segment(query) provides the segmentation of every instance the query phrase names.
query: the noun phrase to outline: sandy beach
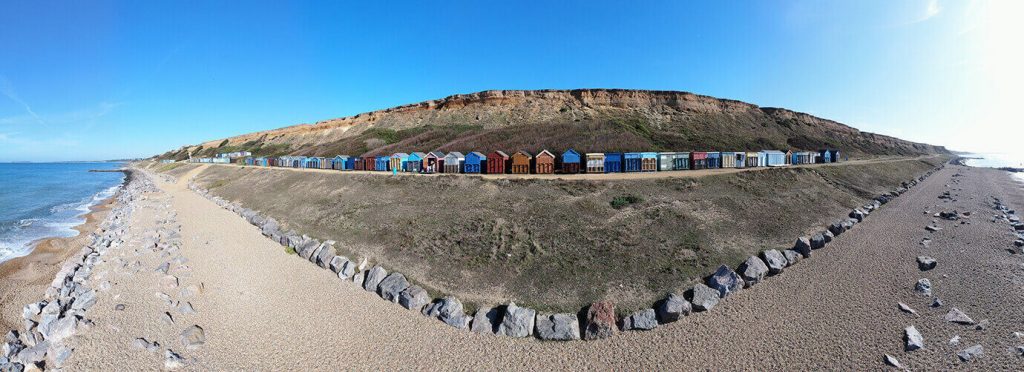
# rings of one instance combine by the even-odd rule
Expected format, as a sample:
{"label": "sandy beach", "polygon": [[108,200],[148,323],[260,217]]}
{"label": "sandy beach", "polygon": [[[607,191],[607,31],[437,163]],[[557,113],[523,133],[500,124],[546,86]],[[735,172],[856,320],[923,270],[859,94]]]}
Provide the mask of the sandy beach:
{"label": "sandy beach", "polygon": [[[1005,172],[949,165],[800,264],[749,289],[735,293],[711,312],[697,313],[647,332],[628,332],[600,341],[562,343],[481,335],[458,330],[385,301],[285,251],[283,247],[267,239],[244,220],[187,189],[188,174],[173,183],[156,181],[161,191],[149,195],[137,205],[123,243],[92,270],[111,283],[88,313],[95,325],[68,341],[76,350],[66,366],[68,370],[159,369],[165,366],[164,348],[181,355],[185,370],[283,369],[287,370],[388,369],[726,369],[749,370],[836,369],[884,369],[883,354],[893,355],[910,369],[1014,369],[1023,363],[1014,348],[1024,342],[1013,334],[1024,330],[1024,260],[1014,250],[1007,224],[993,221],[993,195],[1010,207],[1024,206],[1024,191]],[[924,336],[926,348],[905,353],[902,330],[913,324]],[[180,228],[180,238],[157,250],[144,245],[156,232]],[[986,326],[978,327],[945,322],[942,317],[954,306]],[[186,348],[180,334],[195,324],[204,330],[205,343]],[[973,212],[967,223],[934,219],[932,213],[954,209]],[[955,354],[976,343],[984,346],[985,354],[966,365]],[[914,258],[925,253],[938,261],[937,268],[922,273]],[[933,297],[917,295],[913,285],[922,277],[933,282]],[[137,337],[160,344],[153,353],[133,346]],[[915,309],[917,316],[899,311],[899,301]],[[932,234],[923,228],[932,222],[944,228]],[[936,198],[949,190],[956,202]],[[169,277],[155,269],[169,262]],[[943,301],[942,307],[929,307],[935,297]],[[919,243],[925,236],[932,240],[928,247]],[[180,310],[187,302],[195,312]]]}
{"label": "sandy beach", "polygon": [[92,207],[84,217],[86,222],[74,228],[78,232],[77,236],[69,238],[53,238],[40,240],[29,255],[16,258],[0,264],[0,326],[4,329],[22,329],[22,309],[24,305],[37,301],[41,297],[66,260],[89,242],[89,235],[106,216],[113,202],[112,197]]}

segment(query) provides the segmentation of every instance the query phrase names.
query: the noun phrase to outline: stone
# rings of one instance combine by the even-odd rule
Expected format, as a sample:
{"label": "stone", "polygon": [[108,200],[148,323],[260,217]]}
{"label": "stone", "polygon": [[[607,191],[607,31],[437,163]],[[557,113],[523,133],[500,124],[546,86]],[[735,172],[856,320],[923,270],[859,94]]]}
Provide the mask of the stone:
{"label": "stone", "polygon": [[354,283],[358,286],[363,286],[365,273],[361,272],[360,272],[353,274],[352,279],[353,283]]}
{"label": "stone", "polygon": [[886,364],[901,370],[905,369],[899,361],[894,357],[888,354],[884,354],[884,360]]}
{"label": "stone", "polygon": [[761,256],[768,269],[768,273],[772,275],[776,275],[782,272],[785,267],[789,265],[789,261],[782,252],[774,249],[762,251]]}
{"label": "stone", "polygon": [[162,288],[169,289],[176,288],[179,284],[177,277],[170,275],[166,275],[161,278],[160,282]]}
{"label": "stone", "polygon": [[965,362],[969,362],[983,355],[984,351],[983,347],[979,344],[980,345],[975,345],[962,350],[957,353],[958,358]]}
{"label": "stone", "polygon": [[535,334],[542,340],[557,341],[561,341],[580,340],[579,320],[575,314],[563,313],[558,314],[544,315],[538,314],[535,322],[536,326]]}
{"label": "stone", "polygon": [[937,308],[942,306],[943,304],[942,300],[938,298],[934,298],[932,302],[929,306],[933,308]]}
{"label": "stone", "polygon": [[160,344],[156,342],[150,342],[143,338],[136,338],[133,342],[133,346],[140,349],[145,350],[149,352],[157,352],[160,348]]}
{"label": "stone", "polygon": [[46,330],[43,334],[46,339],[53,342],[57,342],[67,338],[75,334],[78,324],[78,320],[73,316],[65,316],[53,322]]}
{"label": "stone", "polygon": [[45,360],[46,354],[50,345],[50,341],[46,340],[43,340],[30,347],[21,350],[14,359],[26,365],[38,363]]}
{"label": "stone", "polygon": [[378,286],[378,292],[381,297],[386,300],[394,303],[398,302],[400,294],[410,285],[408,281],[403,274],[395,272],[390,274],[381,281]]}
{"label": "stone", "polygon": [[901,302],[898,305],[899,309],[904,312],[914,315],[917,315],[917,312],[909,306],[908,305]]}
{"label": "stone", "polygon": [[656,317],[656,313],[654,309],[644,309],[634,313],[623,319],[621,328],[623,331],[632,330],[650,330],[656,328],[658,323]]}
{"label": "stone", "polygon": [[47,354],[47,367],[53,367],[58,369],[64,366],[67,360],[72,354],[74,349],[64,344],[54,345],[51,344],[51,348]]}
{"label": "stone", "polygon": [[976,322],[960,310],[954,307],[948,311],[944,317],[944,321],[966,325],[974,325]]}
{"label": "stone", "polygon": [[739,272],[743,279],[744,287],[750,287],[762,281],[767,274],[769,270],[765,263],[761,259],[756,256],[750,256],[745,262],[740,265]]}
{"label": "stone", "polygon": [[178,311],[183,314],[195,314],[196,312],[190,302],[184,302],[178,307]]}
{"label": "stone", "polygon": [[457,298],[450,296],[446,296],[439,301],[436,308],[437,316],[441,321],[456,328],[463,329],[467,328],[471,319],[465,315],[462,304]]}
{"label": "stone", "polygon": [[32,303],[24,306],[22,315],[23,319],[30,320],[35,319],[35,317],[41,313],[42,309],[46,304],[45,302],[39,303]]}
{"label": "stone", "polygon": [[532,335],[535,327],[536,311],[528,308],[516,306],[514,302],[510,302],[506,309],[503,319],[499,326],[497,334],[512,337],[526,337]]}
{"label": "stone", "polygon": [[931,296],[932,292],[932,286],[930,280],[926,278],[921,278],[923,279],[919,279],[915,285],[915,291],[923,295],[927,296]]}
{"label": "stone", "polygon": [[819,249],[824,247],[826,243],[825,239],[823,235],[819,233],[812,236],[810,240],[812,250],[813,249]]}
{"label": "stone", "polygon": [[165,262],[158,266],[158,269],[157,267],[156,271],[164,274],[168,274],[170,262]]}
{"label": "stone", "polygon": [[470,329],[470,332],[492,334],[496,334],[498,330],[498,326],[500,323],[500,313],[498,308],[490,307],[482,307],[477,310],[473,318]]}
{"label": "stone", "polygon": [[182,368],[184,365],[184,359],[179,355],[170,349],[165,350],[164,369],[169,370],[174,370]]}
{"label": "stone", "polygon": [[725,298],[730,294],[739,290],[744,287],[744,281],[737,273],[727,266],[721,265],[712,276],[708,278],[707,283],[708,286],[718,291],[721,298]]}
{"label": "stone", "polygon": [[419,311],[421,309],[431,300],[429,295],[426,290],[416,285],[412,285],[401,292],[399,295],[398,303],[407,309]]}
{"label": "stone", "polygon": [[342,265],[338,273],[339,278],[343,279],[343,280],[353,276],[356,271],[356,264],[351,261],[345,261]]}
{"label": "stone", "polygon": [[706,285],[698,283],[693,287],[692,300],[693,308],[698,311],[710,311],[719,301],[720,297],[718,291]]}
{"label": "stone", "polygon": [[95,290],[90,290],[85,292],[84,292],[77,296],[72,303],[71,308],[77,310],[85,310],[91,307],[97,301],[96,296]]}
{"label": "stone", "polygon": [[959,345],[960,341],[960,336],[958,335],[953,335],[955,336],[951,338],[948,343],[950,346],[954,346]]}
{"label": "stone", "polygon": [[796,240],[792,249],[797,252],[801,254],[805,258],[809,258],[811,254],[811,245],[810,238],[806,237],[801,237]]}
{"label": "stone", "polygon": [[976,324],[975,329],[981,331],[986,330],[989,326],[990,323],[988,319],[983,319]]}
{"label": "stone", "polygon": [[931,225],[929,225],[925,227],[926,230],[930,232],[935,232],[941,230],[942,228],[937,226]]}
{"label": "stone", "polygon": [[787,261],[787,267],[792,266],[798,263],[802,259],[802,255],[796,251],[791,249],[783,250],[783,254]]}
{"label": "stone", "polygon": [[685,299],[682,295],[673,293],[658,303],[656,311],[658,320],[663,324],[677,321],[681,318],[690,314],[692,310],[692,306],[690,302]]}
{"label": "stone", "polygon": [[192,325],[183,331],[180,336],[180,340],[184,347],[189,350],[193,350],[198,348],[204,344],[206,340],[204,329],[196,325]]}
{"label": "stone", "polygon": [[917,259],[918,266],[921,271],[926,271],[936,268],[937,262],[935,259],[928,256],[918,256]]}
{"label": "stone", "polygon": [[320,250],[316,258],[316,264],[322,268],[326,269],[330,269],[330,262],[337,256],[337,252],[335,247],[331,244],[325,244],[323,249]]}
{"label": "stone", "polygon": [[387,275],[387,271],[378,265],[369,270],[362,284],[363,287],[366,291],[375,292],[377,291],[379,284]]}
{"label": "stone", "polygon": [[915,326],[910,326],[905,329],[905,333],[904,337],[905,341],[905,351],[912,351],[924,348],[924,344],[923,337],[920,333]]}
{"label": "stone", "polygon": [[840,222],[833,222],[833,223],[829,225],[828,230],[835,236],[837,236],[843,233],[846,229],[844,225]]}
{"label": "stone", "polygon": [[833,241],[835,237],[834,233],[828,230],[826,230],[820,233],[823,236],[825,243],[829,243]]}
{"label": "stone", "polygon": [[350,261],[343,256],[336,256],[331,259],[329,265],[330,269],[337,274],[342,270],[344,263]]}
{"label": "stone", "polygon": [[584,322],[583,339],[588,340],[594,340],[607,338],[613,336],[616,331],[616,324],[614,304],[607,301],[599,301],[590,305],[587,310]]}
{"label": "stone", "polygon": [[862,222],[866,215],[866,213],[859,209],[855,209],[849,213],[849,217],[857,220],[857,222]]}

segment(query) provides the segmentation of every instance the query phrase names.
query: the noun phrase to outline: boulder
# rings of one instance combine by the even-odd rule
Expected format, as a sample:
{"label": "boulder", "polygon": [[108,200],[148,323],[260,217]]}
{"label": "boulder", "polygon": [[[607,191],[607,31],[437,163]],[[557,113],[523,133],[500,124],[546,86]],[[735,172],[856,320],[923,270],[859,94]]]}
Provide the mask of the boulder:
{"label": "boulder", "polygon": [[841,234],[846,230],[845,226],[843,226],[842,222],[841,222],[836,221],[829,225],[828,229],[833,235],[837,236]]}
{"label": "boulder", "polygon": [[783,251],[783,255],[784,255],[787,261],[787,267],[792,266],[796,264],[801,260],[803,256],[798,252],[789,248],[788,250]]}
{"label": "boulder", "polygon": [[811,254],[811,243],[810,238],[806,237],[801,237],[796,240],[792,249],[797,252],[801,254],[804,258],[809,258]]}
{"label": "boulder", "polygon": [[812,236],[810,240],[811,248],[814,249],[819,249],[824,247],[826,243],[825,239],[823,235],[819,233]]}
{"label": "boulder", "polygon": [[66,316],[54,321],[46,330],[43,334],[46,339],[53,342],[57,342],[67,338],[75,334],[78,324],[77,318],[74,316],[67,316]]}
{"label": "boulder", "polygon": [[632,330],[649,330],[654,329],[657,325],[656,313],[654,309],[644,309],[639,311],[638,311],[623,319],[621,328],[623,331]]}
{"label": "boulder", "polygon": [[205,334],[203,328],[196,325],[192,325],[183,331],[180,336],[180,341],[186,349],[193,350],[198,348],[206,342]]}
{"label": "boulder", "polygon": [[426,290],[416,285],[412,285],[402,291],[399,295],[398,303],[407,309],[420,311],[423,307],[423,306],[430,302],[430,297]]}
{"label": "boulder", "polygon": [[820,233],[823,237],[826,244],[832,242],[835,237],[835,234],[834,234],[830,231],[826,230]]}
{"label": "boulder", "polygon": [[849,217],[857,220],[857,222],[862,222],[866,215],[866,213],[859,209],[855,209],[849,213]]}
{"label": "boulder", "polygon": [[740,265],[739,272],[743,279],[744,287],[749,287],[758,283],[764,279],[769,270],[765,263],[761,259],[756,256],[750,256],[745,262]]}
{"label": "boulder", "polygon": [[376,292],[380,283],[387,275],[387,271],[378,265],[374,267],[368,271],[362,284],[363,288],[367,291]]}
{"label": "boulder", "polygon": [[720,298],[718,291],[706,285],[698,283],[692,288],[692,299],[693,309],[700,311],[709,311],[718,303]]}
{"label": "boulder", "polygon": [[918,256],[917,259],[918,266],[921,271],[927,271],[935,268],[938,262],[933,258],[926,256]]}
{"label": "boulder", "polygon": [[685,299],[682,295],[673,293],[658,303],[656,311],[658,320],[662,323],[668,323],[676,321],[682,317],[690,314],[692,310],[692,306],[690,302]]}
{"label": "boulder", "polygon": [[519,307],[510,302],[507,308],[502,321],[499,326],[497,334],[505,336],[516,337],[526,337],[532,335],[534,329],[536,317],[536,311],[528,308]]}
{"label": "boulder", "polygon": [[708,286],[718,291],[721,298],[725,298],[730,294],[739,290],[744,287],[744,281],[737,273],[727,266],[721,265],[712,276],[708,278],[707,283]]}
{"label": "boulder", "polygon": [[20,350],[16,356],[12,359],[20,362],[26,365],[38,363],[45,360],[46,354],[50,345],[50,341],[46,340],[43,340],[30,347]]}
{"label": "boulder", "polygon": [[766,265],[769,274],[774,275],[781,273],[785,267],[789,265],[789,261],[782,252],[774,249],[762,251],[761,256]]}
{"label": "boulder", "polygon": [[923,295],[927,296],[931,296],[932,292],[932,286],[930,280],[926,278],[923,278],[918,280],[915,286],[915,291]]}
{"label": "boulder", "polygon": [[923,337],[920,333],[915,326],[910,326],[905,329],[905,333],[904,337],[905,343],[905,351],[912,351],[924,348]]}
{"label": "boulder", "polygon": [[960,310],[954,307],[947,312],[947,313],[944,317],[944,321],[955,323],[967,325],[974,325],[976,322]]}
{"label": "boulder", "polygon": [[538,314],[535,323],[535,333],[537,337],[543,340],[559,341],[580,340],[580,332],[578,319],[575,314],[564,313],[547,315]]}
{"label": "boulder", "polygon": [[322,268],[329,269],[331,261],[337,256],[337,252],[335,247],[331,244],[325,244],[324,248],[319,251],[316,260],[316,264]]}
{"label": "boulder", "polygon": [[591,304],[587,309],[583,333],[584,340],[594,340],[606,338],[613,336],[616,330],[616,324],[614,304],[607,301],[602,301]]}
{"label": "boulder", "polygon": [[482,307],[477,310],[474,316],[471,324],[470,331],[477,333],[496,334],[498,331],[498,326],[501,322],[499,309],[495,307]]}
{"label": "boulder", "polygon": [[957,353],[958,358],[965,362],[969,362],[984,354],[983,346],[979,345],[975,345],[962,350]]}
{"label": "boulder", "polygon": [[467,328],[471,319],[465,315],[462,304],[457,298],[450,296],[446,296],[437,303],[436,311],[438,319],[447,324],[456,328],[463,329]]}
{"label": "boulder", "polygon": [[343,280],[353,276],[356,271],[356,265],[354,262],[346,260],[342,265],[338,273],[339,278],[343,279]]}
{"label": "boulder", "polygon": [[384,299],[392,302],[396,304],[402,291],[409,287],[409,283],[403,274],[395,272],[390,274],[381,281],[378,286],[378,294]]}
{"label": "boulder", "polygon": [[364,282],[364,278],[366,274],[362,272],[358,272],[353,275],[352,278],[353,283],[357,285],[358,286],[362,286]]}
{"label": "boulder", "polygon": [[[89,290],[78,295],[74,300],[72,304],[71,308],[77,310],[85,310],[91,307],[97,301],[96,296],[95,290]],[[175,283],[177,281],[175,277]]]}
{"label": "boulder", "polygon": [[331,259],[329,266],[330,270],[336,273],[340,273],[343,268],[344,263],[350,261],[346,257],[342,256],[336,256]]}

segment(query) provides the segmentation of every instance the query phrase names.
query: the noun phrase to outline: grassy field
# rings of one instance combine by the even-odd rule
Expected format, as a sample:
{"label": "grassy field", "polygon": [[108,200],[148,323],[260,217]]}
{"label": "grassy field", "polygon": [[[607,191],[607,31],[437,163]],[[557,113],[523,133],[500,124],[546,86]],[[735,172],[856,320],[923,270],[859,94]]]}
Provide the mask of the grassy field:
{"label": "grassy field", "polygon": [[[390,269],[400,271],[432,292],[454,294],[472,306],[513,301],[543,310],[574,311],[597,299],[614,300],[622,311],[648,306],[667,292],[685,288],[723,263],[732,266],[766,248],[789,248],[796,236],[819,230],[854,207],[941,163],[942,158],[813,168],[785,168],[693,178],[603,181],[573,180],[491,180],[458,176],[422,177],[395,177],[333,173],[309,173],[250,167],[209,167],[196,180],[211,192],[267,214],[299,232],[339,242],[339,251],[351,258],[365,257]],[[177,177],[195,166],[190,164],[167,172]]]}

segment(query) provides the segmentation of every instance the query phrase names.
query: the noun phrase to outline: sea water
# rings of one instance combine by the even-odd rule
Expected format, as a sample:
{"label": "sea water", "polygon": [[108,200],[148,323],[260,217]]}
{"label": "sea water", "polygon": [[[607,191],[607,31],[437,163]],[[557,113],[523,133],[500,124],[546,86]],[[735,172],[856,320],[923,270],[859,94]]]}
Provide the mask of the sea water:
{"label": "sea water", "polygon": [[[970,154],[965,156],[972,157],[965,162],[968,166],[981,167],[1002,168],[1000,167],[1024,168],[1024,154],[1002,153],[983,153],[979,154]],[[1024,172],[1017,172],[1012,175],[1020,181],[1024,183]]]}
{"label": "sea water", "polygon": [[74,237],[79,233],[72,228],[85,222],[84,215],[95,205],[114,194],[125,176],[119,172],[88,172],[92,169],[110,170],[119,168],[121,163],[0,163],[0,263],[29,254],[35,243],[42,239],[57,237]]}

